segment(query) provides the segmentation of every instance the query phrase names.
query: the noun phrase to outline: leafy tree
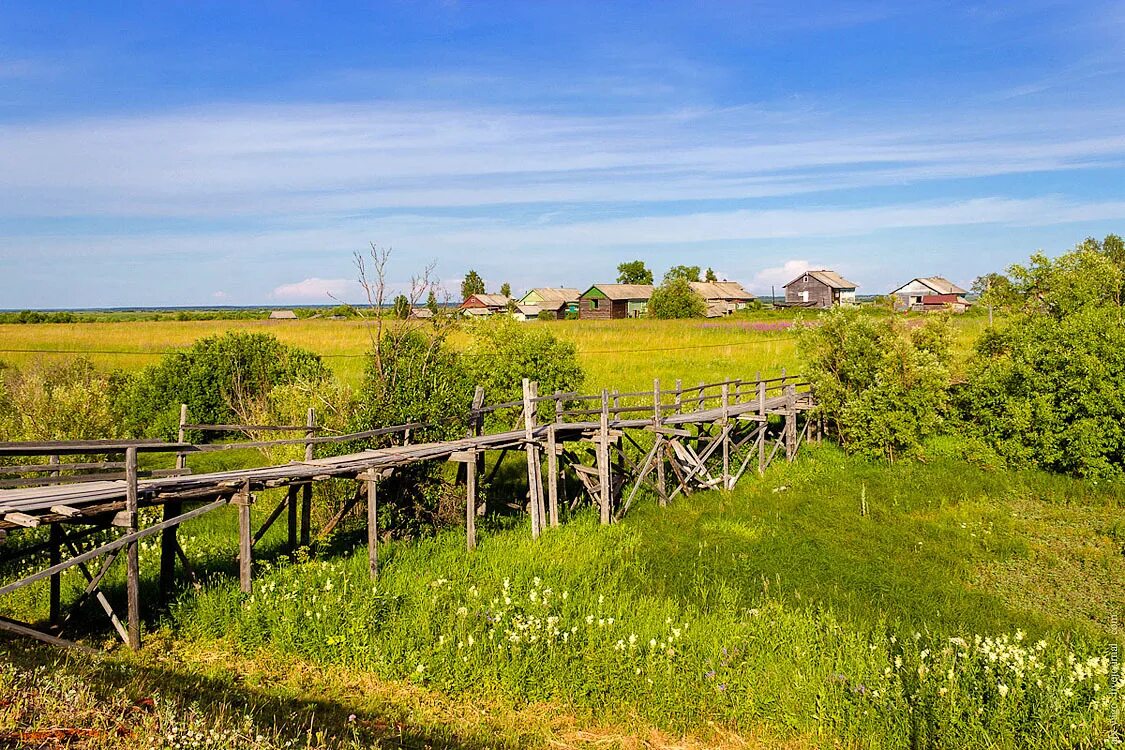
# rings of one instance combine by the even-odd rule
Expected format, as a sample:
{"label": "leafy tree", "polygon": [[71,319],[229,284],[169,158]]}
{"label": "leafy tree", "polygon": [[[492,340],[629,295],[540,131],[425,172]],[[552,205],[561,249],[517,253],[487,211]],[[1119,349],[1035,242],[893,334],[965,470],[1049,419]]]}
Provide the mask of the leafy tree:
{"label": "leafy tree", "polygon": [[693,266],[677,265],[672,267],[665,273],[664,280],[665,282],[677,279],[681,279],[688,282],[700,282],[700,266]]}
{"label": "leafy tree", "polygon": [[435,291],[431,289],[428,294],[426,303],[426,307],[432,312],[436,314],[440,310]]}
{"label": "leafy tree", "polygon": [[653,318],[668,319],[696,318],[705,316],[706,310],[706,303],[702,297],[693,290],[686,279],[681,276],[668,278],[654,291],[648,305],[648,312]]}
{"label": "leafy tree", "polygon": [[399,320],[405,320],[409,317],[411,310],[410,302],[406,295],[400,294],[394,298],[392,311],[395,318]]}
{"label": "leafy tree", "polygon": [[329,311],[329,315],[335,317],[344,317],[346,318],[357,317],[358,314],[355,308],[349,304],[342,304],[333,308]]}
{"label": "leafy tree", "polygon": [[707,267],[704,279],[707,282],[717,282],[718,279],[714,271],[711,267]]}
{"label": "leafy tree", "polygon": [[909,329],[897,318],[874,320],[853,309],[835,308],[820,319],[820,325],[803,327],[798,344],[807,362],[805,373],[816,393],[820,412],[827,418],[828,426],[848,452],[890,460],[921,455],[924,439],[942,428],[950,406],[949,342],[951,337],[948,316],[930,315],[921,328]]}
{"label": "leafy tree", "polygon": [[642,260],[636,260],[619,264],[617,268],[618,272],[617,283],[624,284],[653,284],[653,276],[652,271],[647,268]]}
{"label": "leafy tree", "polygon": [[510,298],[511,296],[511,287],[508,282],[504,282],[500,288],[500,293],[502,296]]}
{"label": "leafy tree", "polygon": [[470,270],[466,275],[462,283],[461,288],[462,299],[464,300],[475,294],[481,294],[485,293],[485,285],[483,280],[475,270]]}
{"label": "leafy tree", "polygon": [[978,304],[1000,308],[1006,308],[1018,304],[1022,298],[1020,292],[1008,277],[999,273],[991,272],[975,278],[970,290],[978,299]]}
{"label": "leafy tree", "polygon": [[1125,315],[1120,304],[1123,273],[1101,247],[1085,242],[1055,260],[1036,253],[1027,266],[1015,266],[1010,270],[1017,287],[1028,296],[1028,302],[999,330],[990,330],[977,342],[966,383],[957,400],[970,431],[1015,466],[1033,466],[1089,478],[1119,477],[1125,467]]}
{"label": "leafy tree", "polygon": [[128,434],[170,438],[177,432],[180,403],[187,403],[191,420],[196,423],[213,424],[230,423],[236,419],[236,411],[256,399],[264,397],[274,386],[299,380],[316,380],[328,377],[328,371],[319,356],[305,350],[283,344],[271,335],[259,333],[230,332],[200,339],[186,350],[165,355],[160,362],[134,375],[126,376],[116,397],[114,407]]}

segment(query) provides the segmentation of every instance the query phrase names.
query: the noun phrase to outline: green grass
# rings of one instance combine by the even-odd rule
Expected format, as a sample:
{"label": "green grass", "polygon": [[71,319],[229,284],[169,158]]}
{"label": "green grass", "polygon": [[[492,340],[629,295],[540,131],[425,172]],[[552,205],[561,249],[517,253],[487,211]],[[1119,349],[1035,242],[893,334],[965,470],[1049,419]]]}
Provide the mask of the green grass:
{"label": "green grass", "polygon": [[[228,578],[180,601],[170,619],[175,633],[204,645],[218,639],[249,655],[264,650],[432,687],[444,693],[502,697],[514,706],[542,700],[600,719],[625,715],[673,732],[699,731],[710,720],[737,731],[884,747],[908,747],[911,735],[953,746],[1057,747],[1091,743],[1110,726],[1105,657],[1112,615],[1122,615],[1121,498],[1074,481],[1033,473],[984,473],[951,458],[888,468],[850,460],[833,448],[821,448],[757,481],[746,481],[733,493],[696,494],[664,509],[646,503],[621,524],[601,529],[586,512],[536,542],[522,528],[485,534],[478,552],[467,556],[458,532],[384,549],[384,575],[375,586],[367,579],[365,552],[264,571],[252,598],[243,598]],[[1086,548],[1029,546],[1030,531],[1084,529]],[[1071,658],[1098,659],[1093,675],[1071,684]],[[1014,596],[1011,587],[1037,575],[1046,579]],[[1044,665],[1041,672],[1015,663],[1033,655]],[[1082,592],[1085,602],[1067,602],[1070,591]],[[963,650],[949,641],[957,636],[969,643]]]}

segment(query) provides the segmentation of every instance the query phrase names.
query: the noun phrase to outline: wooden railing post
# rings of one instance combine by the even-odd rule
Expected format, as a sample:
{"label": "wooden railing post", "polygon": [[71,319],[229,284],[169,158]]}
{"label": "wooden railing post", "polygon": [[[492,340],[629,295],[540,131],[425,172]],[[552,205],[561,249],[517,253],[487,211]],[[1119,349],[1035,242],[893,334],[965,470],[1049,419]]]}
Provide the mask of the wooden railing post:
{"label": "wooden railing post", "polygon": [[768,433],[768,416],[766,412],[766,384],[761,378],[761,374],[758,372],[757,393],[759,424],[760,433],[758,445],[758,471],[759,475],[763,475],[766,467],[766,440]]}
{"label": "wooden railing post", "polygon": [[252,549],[253,545],[251,519],[251,506],[253,502],[253,497],[248,479],[239,493],[235,496],[234,501],[238,511],[239,537],[239,574],[241,591],[247,594],[252,593]]}
{"label": "wooden railing post", "polygon": [[[313,489],[311,481],[302,486],[300,521],[301,526],[300,533],[300,546],[308,546],[311,542],[311,514]],[[317,424],[315,410],[311,407],[307,410],[306,421],[306,439],[311,441],[315,434]],[[305,447],[305,461],[312,461],[314,457],[314,446],[313,442],[306,442]]]}
{"label": "wooden railing post", "polygon": [[[137,650],[141,647],[140,615],[139,541],[135,538],[127,544],[126,552],[127,558],[127,604],[128,638],[130,649]],[[131,446],[126,449],[125,459],[126,465],[126,497],[127,533],[134,534],[138,531],[138,464],[136,447]]]}
{"label": "wooden railing post", "polygon": [[796,421],[795,398],[795,386],[789,384],[785,391],[785,434],[786,456],[788,462],[792,462],[795,455],[796,441]]}
{"label": "wooden railing post", "polygon": [[536,404],[535,399],[536,385],[527,378],[523,378],[523,402],[525,437],[525,448],[527,463],[529,510],[531,518],[532,536],[538,538],[543,528],[542,497],[541,475],[537,448],[534,439],[534,432],[536,425]]}
{"label": "wooden railing post", "polygon": [[556,439],[556,424],[548,425],[546,442],[547,460],[547,469],[548,483],[547,487],[548,497],[548,523],[551,528],[559,527],[558,496],[558,480],[559,476],[558,457],[558,447]]}
{"label": "wooden railing post", "polygon": [[[49,597],[49,621],[52,626],[56,626],[60,623],[61,611],[61,574],[51,575]],[[63,537],[62,530],[59,524],[55,523],[50,526],[50,536],[49,565],[52,567],[61,563],[62,559],[62,545]],[[49,455],[48,464],[57,466],[60,462],[59,455]],[[59,470],[52,470],[49,476],[57,478],[61,475]]]}
{"label": "wooden railing post", "polygon": [[601,394],[601,406],[597,452],[599,472],[600,496],[600,522],[608,525],[611,521],[611,512],[612,494],[611,490],[612,474],[610,465],[609,446],[609,391],[603,388]]}
{"label": "wooden railing post", "polygon": [[678,378],[675,382],[675,407],[677,414],[682,414],[683,410],[683,405],[682,401],[683,397],[683,393],[682,380]]}
{"label": "wooden railing post", "polygon": [[721,387],[721,424],[720,431],[722,442],[722,482],[724,490],[730,490],[730,445],[729,426],[730,392],[729,383],[724,382]]}
{"label": "wooden railing post", "polygon": [[466,462],[466,505],[465,509],[466,519],[466,542],[468,551],[474,550],[477,544],[475,522],[477,506],[477,457],[475,451],[471,451],[470,460]]}
{"label": "wooden railing post", "polygon": [[378,535],[377,512],[377,481],[372,470],[366,479],[367,487],[367,525],[369,573],[371,579],[378,579]]}
{"label": "wooden railing post", "polygon": [[[178,543],[178,526],[170,526],[161,531],[160,544],[160,564],[159,587],[162,597],[167,598],[174,589]],[[186,440],[186,428],[188,415],[187,404],[180,404],[179,425],[176,439],[182,445]],[[182,503],[178,501],[169,501],[163,505],[163,519],[168,520],[182,514]],[[183,452],[176,453],[175,468],[180,471],[187,469],[187,454]]]}

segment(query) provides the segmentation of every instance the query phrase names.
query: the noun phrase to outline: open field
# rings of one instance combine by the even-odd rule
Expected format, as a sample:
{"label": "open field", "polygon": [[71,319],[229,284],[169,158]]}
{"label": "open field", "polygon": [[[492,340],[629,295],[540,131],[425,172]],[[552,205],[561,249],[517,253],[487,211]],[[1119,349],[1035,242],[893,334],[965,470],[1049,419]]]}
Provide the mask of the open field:
{"label": "open field", "polygon": [[[575,344],[587,377],[586,388],[649,389],[655,377],[670,385],[679,377],[686,383],[704,381],[713,382],[730,377],[752,377],[755,372],[774,373],[784,367],[795,373],[800,367],[794,332],[782,327],[795,319],[794,314],[777,312],[712,321],[668,321],[646,320],[533,322],[527,325],[546,326],[557,336]],[[303,347],[320,354],[337,375],[355,385],[363,373],[364,353],[371,348],[371,330],[364,322],[320,320],[287,321],[168,321],[72,324],[0,325],[0,351],[0,359],[18,366],[36,358],[82,354],[102,368],[133,370],[154,363],[167,350],[189,346],[195,339],[234,330],[270,333],[287,344]],[[955,319],[956,350],[963,355],[988,321],[981,316],[961,316]],[[56,356],[26,350],[60,351]],[[805,313],[804,320],[815,320],[815,313]],[[467,342],[465,334],[454,341]]]}
{"label": "open field", "polygon": [[[280,525],[262,539],[254,595],[242,596],[235,578],[234,509],[225,509],[186,525],[180,539],[205,576],[201,589],[187,589],[169,609],[149,612],[150,635],[142,653],[65,659],[55,674],[29,672],[58,658],[54,652],[15,641],[3,647],[0,691],[34,683],[18,702],[0,702],[0,742],[65,725],[93,728],[86,747],[191,746],[183,732],[198,732],[216,747],[529,747],[1091,747],[1101,745],[1125,706],[1109,681],[1109,656],[1125,611],[1125,489],[1030,471],[989,471],[963,461],[955,438],[931,442],[925,463],[876,464],[846,456],[835,446],[805,446],[797,463],[776,463],[763,478],[748,477],[731,492],[699,492],[662,509],[646,497],[618,525],[600,527],[591,509],[580,509],[536,542],[529,538],[526,518],[483,518],[478,551],[467,555],[461,530],[383,545],[380,581],[369,582],[361,518],[353,518],[297,565],[287,562]],[[732,321],[543,323],[578,347],[590,388],[645,389],[654,379],[697,381],[801,369],[793,332]],[[356,383],[368,341],[363,325],[337,321],[258,323],[224,321],[0,326],[0,348],[152,353],[232,328],[268,331],[323,355],[340,376]],[[46,613],[46,584],[8,598],[3,614],[35,619]],[[155,601],[158,549],[151,541],[140,548],[146,601]],[[260,454],[246,451],[205,455],[197,471],[262,461]],[[963,358],[986,321],[966,316],[955,320],[957,356]],[[104,367],[142,367],[153,355],[91,354]],[[114,568],[105,588],[114,601],[124,597],[123,570]],[[94,629],[72,633],[97,644],[113,642],[99,618]],[[85,581],[73,570],[63,576],[64,600],[80,592]],[[263,509],[276,501],[274,489],[260,496]],[[34,355],[0,354],[16,364]]]}

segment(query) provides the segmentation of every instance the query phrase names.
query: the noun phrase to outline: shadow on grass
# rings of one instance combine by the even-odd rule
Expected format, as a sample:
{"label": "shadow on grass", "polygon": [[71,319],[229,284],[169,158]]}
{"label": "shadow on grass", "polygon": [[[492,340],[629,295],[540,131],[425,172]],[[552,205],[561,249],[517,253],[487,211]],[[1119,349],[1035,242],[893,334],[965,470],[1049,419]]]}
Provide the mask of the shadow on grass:
{"label": "shadow on grass", "polygon": [[[482,737],[464,737],[438,719],[428,724],[414,719],[416,712],[406,700],[400,705],[384,699],[372,700],[369,695],[356,695],[354,700],[324,694],[333,690],[316,683],[304,694],[285,684],[270,687],[271,677],[268,672],[248,676],[261,684],[250,684],[246,677],[224,665],[219,675],[207,675],[168,665],[65,654],[51,647],[0,641],[0,658],[25,671],[47,666],[54,672],[70,673],[95,688],[105,712],[129,732],[144,727],[156,696],[173,706],[173,713],[181,722],[188,711],[195,711],[208,724],[238,728],[244,716],[249,716],[262,734],[275,735],[281,743],[291,739],[298,745],[310,740],[319,747],[357,747],[446,748],[473,750],[488,747],[523,747],[526,743],[519,738],[506,739],[482,730]],[[27,729],[17,726],[8,728],[9,734]],[[35,717],[39,723],[53,717]]]}

